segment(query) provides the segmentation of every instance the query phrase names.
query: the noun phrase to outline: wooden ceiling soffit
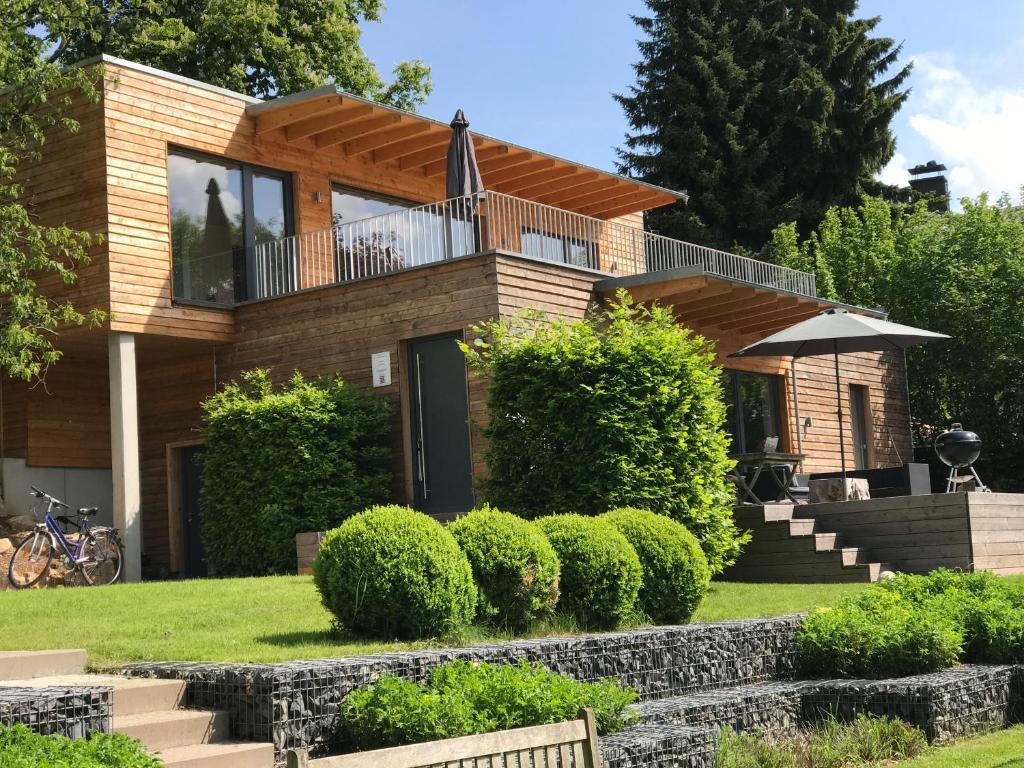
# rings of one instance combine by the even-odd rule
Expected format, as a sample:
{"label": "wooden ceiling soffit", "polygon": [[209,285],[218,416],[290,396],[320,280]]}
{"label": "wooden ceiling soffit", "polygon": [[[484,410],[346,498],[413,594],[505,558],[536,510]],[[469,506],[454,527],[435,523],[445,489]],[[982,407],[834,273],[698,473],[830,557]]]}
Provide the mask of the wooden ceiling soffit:
{"label": "wooden ceiling soffit", "polygon": [[490,187],[509,181],[532,175],[534,172],[554,167],[556,162],[552,159],[541,158],[499,171],[494,171],[493,169],[481,170],[485,186]]}
{"label": "wooden ceiling soffit", "polygon": [[610,197],[604,201],[580,207],[580,212],[595,217],[608,218],[619,215],[619,211],[629,212],[628,209],[642,207],[648,202],[652,203],[663,198],[668,202],[666,195],[653,190],[646,190],[636,191],[634,187],[632,190],[621,196]]}
{"label": "wooden ceiling soffit", "polygon": [[656,302],[663,306],[673,303],[667,300],[675,296],[683,296],[697,292],[709,284],[706,277],[700,276],[693,276],[685,278],[678,278],[670,281],[655,283],[648,283],[635,286],[626,289],[635,301],[647,303]]}
{"label": "wooden ceiling soffit", "polygon": [[582,185],[582,186],[542,195],[537,197],[537,201],[546,204],[556,206],[579,197],[585,195],[616,187],[622,183],[619,180],[606,178]]}
{"label": "wooden ceiling soffit", "polygon": [[338,108],[345,102],[340,94],[326,94],[324,95],[295,105],[273,110],[266,114],[257,116],[254,127],[256,135],[263,134]]}
{"label": "wooden ceiling soffit", "polygon": [[548,169],[529,174],[514,181],[504,184],[498,191],[513,195],[520,195],[524,189],[528,189],[539,184],[550,186],[556,184],[558,180],[579,173],[579,167],[568,165]]}
{"label": "wooden ceiling soffit", "polygon": [[606,210],[598,214],[587,214],[606,220],[611,220],[629,214],[638,213],[665,205],[673,201],[660,196],[649,198],[641,198],[639,202],[630,202],[617,207]]}
{"label": "wooden ceiling soffit", "polygon": [[370,105],[358,104],[350,107],[333,109],[326,113],[304,119],[288,125],[284,128],[285,138],[289,141],[296,141],[322,132],[366,117],[372,114],[373,109]]}
{"label": "wooden ceiling soffit", "polygon": [[600,174],[594,171],[580,171],[577,168],[577,172],[570,176],[560,179],[554,184],[548,182],[532,183],[528,186],[517,189],[516,194],[537,197],[543,197],[537,193],[556,190],[561,192],[577,188],[595,181],[600,178]]}
{"label": "wooden ceiling soffit", "polygon": [[755,311],[767,307],[774,308],[779,298],[777,294],[761,294],[735,299],[728,297],[714,306],[701,311],[694,311],[688,308],[684,308],[679,311],[691,321],[707,325],[715,325],[721,322],[727,322],[735,319],[739,316],[746,316]]}
{"label": "wooden ceiling soffit", "polygon": [[782,318],[778,318],[759,322],[752,322],[749,326],[745,326],[738,330],[742,335],[762,334],[766,334],[789,327],[795,324],[815,316],[820,311],[820,307],[810,311],[795,312]]}
{"label": "wooden ceiling soffit", "polygon": [[757,323],[765,322],[772,319],[784,319],[792,316],[794,311],[798,311],[799,300],[794,297],[780,297],[773,304],[760,307],[745,308],[737,318],[717,324],[723,330],[736,330]]}
{"label": "wooden ceiling soffit", "polygon": [[396,144],[376,150],[373,157],[376,162],[386,162],[398,160],[400,165],[421,155],[425,156],[424,162],[415,162],[409,167],[416,167],[436,159],[445,152],[450,139],[450,133],[438,130],[433,130],[424,136],[418,136]]}
{"label": "wooden ceiling soffit", "polygon": [[587,205],[611,198],[623,197],[632,193],[633,188],[624,182],[616,180],[615,184],[596,190],[588,189],[559,202],[559,206],[570,207],[574,210],[579,211]]}
{"label": "wooden ceiling soffit", "polygon": [[368,134],[344,143],[342,149],[347,156],[353,157],[382,148],[428,131],[431,126],[427,123],[412,123]]}
{"label": "wooden ceiling soffit", "polygon": [[[478,162],[482,172],[489,162],[506,156],[510,156],[508,147],[504,145],[490,146],[477,150],[476,154]],[[447,166],[446,151],[436,160],[423,166],[423,175],[430,177],[443,175],[446,171]],[[527,160],[530,156],[524,153]],[[517,158],[517,163],[522,161]]]}
{"label": "wooden ceiling soffit", "polygon": [[703,313],[713,312],[724,304],[736,302],[747,301],[756,294],[755,288],[737,285],[727,282],[717,280],[710,283],[708,287],[698,292],[687,300],[685,304],[676,303],[676,311],[681,314],[699,316]]}
{"label": "wooden ceiling soffit", "polygon": [[401,116],[397,114],[388,114],[380,116],[374,116],[360,120],[317,134],[314,138],[315,143],[318,149],[322,149],[344,143],[356,137],[361,137],[368,134],[394,125],[400,122]]}

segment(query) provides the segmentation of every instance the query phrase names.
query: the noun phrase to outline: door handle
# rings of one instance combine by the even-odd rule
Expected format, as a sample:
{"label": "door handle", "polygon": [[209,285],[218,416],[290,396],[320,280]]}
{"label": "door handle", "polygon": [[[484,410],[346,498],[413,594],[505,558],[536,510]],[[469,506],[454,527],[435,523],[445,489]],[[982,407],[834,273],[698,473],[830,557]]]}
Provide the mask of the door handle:
{"label": "door handle", "polygon": [[418,424],[418,433],[417,448],[420,482],[424,499],[429,495],[426,468],[426,455],[423,410],[422,383],[422,359],[418,351],[415,355],[417,408]]}

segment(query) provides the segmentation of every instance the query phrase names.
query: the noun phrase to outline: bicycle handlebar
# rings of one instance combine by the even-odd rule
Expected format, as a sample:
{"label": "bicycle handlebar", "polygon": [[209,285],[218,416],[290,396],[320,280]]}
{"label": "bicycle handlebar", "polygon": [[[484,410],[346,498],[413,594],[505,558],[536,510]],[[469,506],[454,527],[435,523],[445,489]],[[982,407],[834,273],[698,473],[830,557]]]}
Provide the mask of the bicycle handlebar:
{"label": "bicycle handlebar", "polygon": [[70,509],[69,505],[42,491],[34,486],[30,486],[31,490],[30,495],[40,499],[45,499],[53,504],[66,509]]}

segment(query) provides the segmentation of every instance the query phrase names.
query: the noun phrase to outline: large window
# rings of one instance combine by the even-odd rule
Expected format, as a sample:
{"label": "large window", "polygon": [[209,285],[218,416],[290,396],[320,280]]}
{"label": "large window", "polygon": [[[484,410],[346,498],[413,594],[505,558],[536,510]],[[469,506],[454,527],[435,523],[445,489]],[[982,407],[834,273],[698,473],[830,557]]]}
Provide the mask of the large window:
{"label": "large window", "polygon": [[520,237],[521,252],[525,255],[546,260],[586,267],[592,267],[597,260],[590,257],[593,244],[587,241],[568,236],[551,234],[547,232],[523,227]]}
{"label": "large window", "polygon": [[336,226],[400,211],[413,207],[416,204],[395,198],[386,197],[339,185],[332,185],[332,223]]}
{"label": "large window", "polygon": [[[176,149],[169,153],[168,167],[171,220],[173,288],[174,298],[230,305],[253,294],[260,267],[254,263],[253,250],[256,245],[292,235],[290,176],[284,173]],[[293,269],[292,264],[273,264],[277,279],[285,279]]]}
{"label": "large window", "polygon": [[766,437],[779,438],[781,433],[781,422],[778,377],[726,369],[723,372],[725,396],[728,416],[727,425],[732,437],[731,453],[745,453],[763,450]]}

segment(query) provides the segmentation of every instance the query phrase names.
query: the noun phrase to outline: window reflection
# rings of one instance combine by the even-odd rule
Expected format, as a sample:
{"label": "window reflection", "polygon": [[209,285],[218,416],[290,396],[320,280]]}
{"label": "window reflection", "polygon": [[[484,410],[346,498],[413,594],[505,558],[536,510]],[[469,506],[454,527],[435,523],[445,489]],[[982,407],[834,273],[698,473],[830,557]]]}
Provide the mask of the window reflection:
{"label": "window reflection", "polygon": [[235,265],[243,246],[243,187],[241,166],[211,159],[203,159],[181,154],[170,154],[168,162],[174,296],[180,298],[231,304],[235,299]]}
{"label": "window reflection", "polygon": [[779,411],[779,388],[777,376],[723,369],[725,402],[727,407],[727,425],[732,437],[731,453],[742,453],[764,450],[765,438],[781,436],[781,415]]}

